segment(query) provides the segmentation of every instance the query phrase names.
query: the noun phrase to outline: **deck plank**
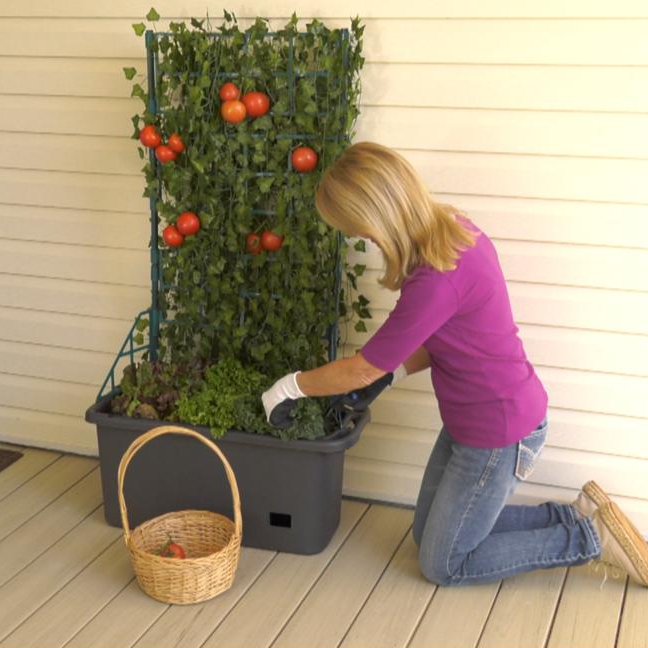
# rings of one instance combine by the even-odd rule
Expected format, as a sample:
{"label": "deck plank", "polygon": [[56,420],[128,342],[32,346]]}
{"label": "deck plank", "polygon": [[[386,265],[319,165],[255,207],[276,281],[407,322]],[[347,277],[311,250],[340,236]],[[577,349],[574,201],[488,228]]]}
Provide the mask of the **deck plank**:
{"label": "deck plank", "polygon": [[91,471],[97,466],[97,460],[72,456],[64,456],[59,460],[53,463],[6,497],[0,503],[0,519],[3,523],[0,527],[0,539],[4,538],[17,528],[43,509]]}
{"label": "deck plank", "polygon": [[96,468],[48,506],[27,521],[0,542],[0,586],[39,556],[88,516],[102,504],[101,486],[99,469]]}
{"label": "deck plank", "polygon": [[627,587],[621,620],[617,642],[617,648],[648,648],[648,588],[641,586],[634,582],[630,581]]}
{"label": "deck plank", "polygon": [[369,645],[373,648],[403,647],[407,645],[428,605],[436,587],[423,577],[418,566],[418,549],[410,532],[406,536],[398,550],[341,644],[341,648],[365,648]]}
{"label": "deck plank", "polygon": [[118,537],[105,551],[40,607],[21,625],[0,644],[1,648],[25,648],[62,647],[104,606],[126,586],[133,576],[129,557],[122,539]]}
{"label": "deck plank", "polygon": [[51,464],[60,458],[61,454],[29,448],[25,448],[2,443],[0,448],[8,450],[20,451],[24,456],[0,472],[0,501],[4,498]]}
{"label": "deck plank", "polygon": [[273,648],[313,648],[334,646],[340,642],[394,554],[411,525],[413,515],[411,510],[373,504],[339,552],[297,610],[273,644]]}
{"label": "deck plank", "polygon": [[614,648],[626,581],[609,578],[603,583],[603,576],[591,572],[588,565],[570,567],[547,647],[552,648],[562,648],[566,646],[573,648]]}
{"label": "deck plank", "polygon": [[464,648],[476,646],[497,595],[501,581],[489,583],[477,584],[465,587],[437,587],[431,602],[422,619],[410,643],[408,648]]}
{"label": "deck plank", "polygon": [[318,554],[307,556],[286,553],[278,555],[273,562],[220,625],[216,629],[203,645],[203,648],[248,648],[253,645],[259,648],[270,646],[285,624],[348,537],[362,516],[369,508],[367,504],[353,501],[342,500],[340,524],[328,546]]}
{"label": "deck plank", "polygon": [[121,530],[109,526],[105,523],[102,506],[29,565],[0,587],[0,600],[4,601],[0,609],[0,640],[2,640],[30,616],[52,596],[81,571],[121,535]]}
{"label": "deck plank", "polygon": [[548,637],[567,572],[565,567],[543,570],[538,570],[504,579],[480,640],[478,644],[478,648],[543,648]]}

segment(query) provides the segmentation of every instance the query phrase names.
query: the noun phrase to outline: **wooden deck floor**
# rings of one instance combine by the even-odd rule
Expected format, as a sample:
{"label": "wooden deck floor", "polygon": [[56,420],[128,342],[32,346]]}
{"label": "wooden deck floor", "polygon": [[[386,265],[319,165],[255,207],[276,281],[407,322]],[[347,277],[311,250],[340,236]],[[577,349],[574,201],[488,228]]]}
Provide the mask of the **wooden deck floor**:
{"label": "wooden deck floor", "polygon": [[316,647],[439,646],[556,647],[648,647],[648,589],[610,578],[601,589],[601,578],[582,567],[538,571],[491,584],[454,588],[436,588],[419,574],[411,532],[412,510],[344,499],[340,527],[326,550],[312,557],[243,548],[234,586],[229,591],[202,605],[169,607],[144,595],[135,581],[120,531],[104,523],[98,460],[26,448],[24,457],[0,473],[0,647],[155,647]]}

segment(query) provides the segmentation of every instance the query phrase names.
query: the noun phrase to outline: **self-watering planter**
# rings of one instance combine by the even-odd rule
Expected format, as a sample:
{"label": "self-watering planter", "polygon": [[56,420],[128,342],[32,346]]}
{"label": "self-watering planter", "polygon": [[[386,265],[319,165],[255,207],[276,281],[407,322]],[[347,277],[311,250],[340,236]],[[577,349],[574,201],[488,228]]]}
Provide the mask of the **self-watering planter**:
{"label": "self-watering planter", "polygon": [[[284,441],[271,436],[232,431],[215,441],[231,465],[238,483],[243,521],[243,545],[273,550],[305,554],[318,553],[326,547],[339,523],[345,450],[356,443],[370,416],[368,409],[363,413],[349,413],[337,431],[322,439]],[[133,458],[125,480],[124,492],[131,527],[164,513],[186,509],[209,510],[233,517],[231,491],[222,465],[209,449],[187,437],[170,435],[153,439]],[[112,526],[121,526],[117,481],[117,470],[122,456],[134,439],[162,422],[113,415],[108,412],[109,397],[104,397],[86,411],[86,420],[97,425],[105,517]],[[211,440],[209,429],[199,426],[181,425],[198,432]]]}
{"label": "self-watering planter", "polygon": [[[352,20],[351,29],[329,29],[315,19],[300,33],[295,15],[282,31],[270,32],[263,18],[241,33],[235,19],[225,11],[226,23],[217,30],[203,20],[169,24],[170,32],[146,31],[147,90],[135,81],[132,94],[144,101],[145,111],[133,119],[142,157],[150,210],[151,306],[138,314],[85,420],[96,424],[106,520],[115,527],[121,524],[117,495],[117,467],[132,440],[166,421],[115,414],[110,401],[122,393],[114,374],[128,361],[133,367],[138,359],[169,362],[174,367],[192,366],[197,358],[213,363],[228,356],[275,379],[290,371],[305,370],[335,359],[339,342],[338,318],[347,313],[369,318],[368,301],[360,294],[347,310],[351,291],[343,286],[345,275],[355,290],[364,265],[347,265],[345,237],[322,223],[314,207],[314,194],[320,176],[350,143],[358,107],[362,31],[358,18]],[[270,435],[231,430],[216,441],[235,472],[241,498],[244,545],[298,553],[316,553],[325,547],[339,523],[344,451],[355,443],[369,419],[369,411],[349,409],[326,428],[327,437],[285,441]],[[123,487],[132,528],[161,513],[202,508],[232,516],[230,491],[221,465],[204,446],[172,434],[152,440],[133,460]],[[249,114],[236,124],[226,116],[224,87],[236,83]],[[210,428],[174,422],[211,439]],[[245,99],[266,97],[260,110]],[[135,68],[125,68],[126,77],[137,81]],[[132,26],[140,36],[146,27],[140,24]],[[148,20],[160,18],[152,9]],[[307,151],[306,163],[297,155]]]}

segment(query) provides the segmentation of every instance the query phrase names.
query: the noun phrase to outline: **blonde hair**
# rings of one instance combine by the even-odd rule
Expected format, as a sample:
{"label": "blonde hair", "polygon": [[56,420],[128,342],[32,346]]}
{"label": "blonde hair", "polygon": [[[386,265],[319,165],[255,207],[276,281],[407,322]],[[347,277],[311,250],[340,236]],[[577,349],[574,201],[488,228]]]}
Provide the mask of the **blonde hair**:
{"label": "blonde hair", "polygon": [[474,246],[476,235],[455,219],[453,214],[465,214],[451,205],[435,202],[420,176],[409,162],[393,149],[373,142],[359,142],[348,147],[333,164],[326,169],[317,188],[315,199],[316,208],[324,221],[348,236],[370,237],[381,249],[386,265],[386,272],[378,283],[391,290],[397,290],[417,266],[428,265],[440,271],[453,270],[463,248]]}

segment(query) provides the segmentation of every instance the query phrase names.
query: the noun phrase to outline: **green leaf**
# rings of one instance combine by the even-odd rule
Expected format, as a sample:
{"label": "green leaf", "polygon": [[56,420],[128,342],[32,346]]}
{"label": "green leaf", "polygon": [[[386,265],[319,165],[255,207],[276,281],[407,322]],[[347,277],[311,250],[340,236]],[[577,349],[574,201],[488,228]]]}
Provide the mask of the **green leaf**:
{"label": "green leaf", "polygon": [[141,37],[144,33],[146,29],[146,27],[144,23],[138,23],[136,24],[132,24],[133,29],[136,35]]}
{"label": "green leaf", "polygon": [[354,327],[357,332],[367,332],[367,329],[363,321],[357,321]]}
{"label": "green leaf", "polygon": [[361,264],[355,264],[353,267],[354,272],[357,278],[358,277],[363,275],[366,268],[366,266]]}
{"label": "green leaf", "polygon": [[362,252],[366,252],[366,249],[365,242],[362,238],[355,243],[354,248],[357,251]]}
{"label": "green leaf", "polygon": [[160,16],[154,8],[152,7],[149,11],[146,16],[147,20],[152,22],[160,19]]}
{"label": "green leaf", "polygon": [[128,68],[127,67],[123,67],[124,75],[125,73],[125,78],[128,80],[132,80],[134,77],[136,73],[136,69],[132,67]]}

